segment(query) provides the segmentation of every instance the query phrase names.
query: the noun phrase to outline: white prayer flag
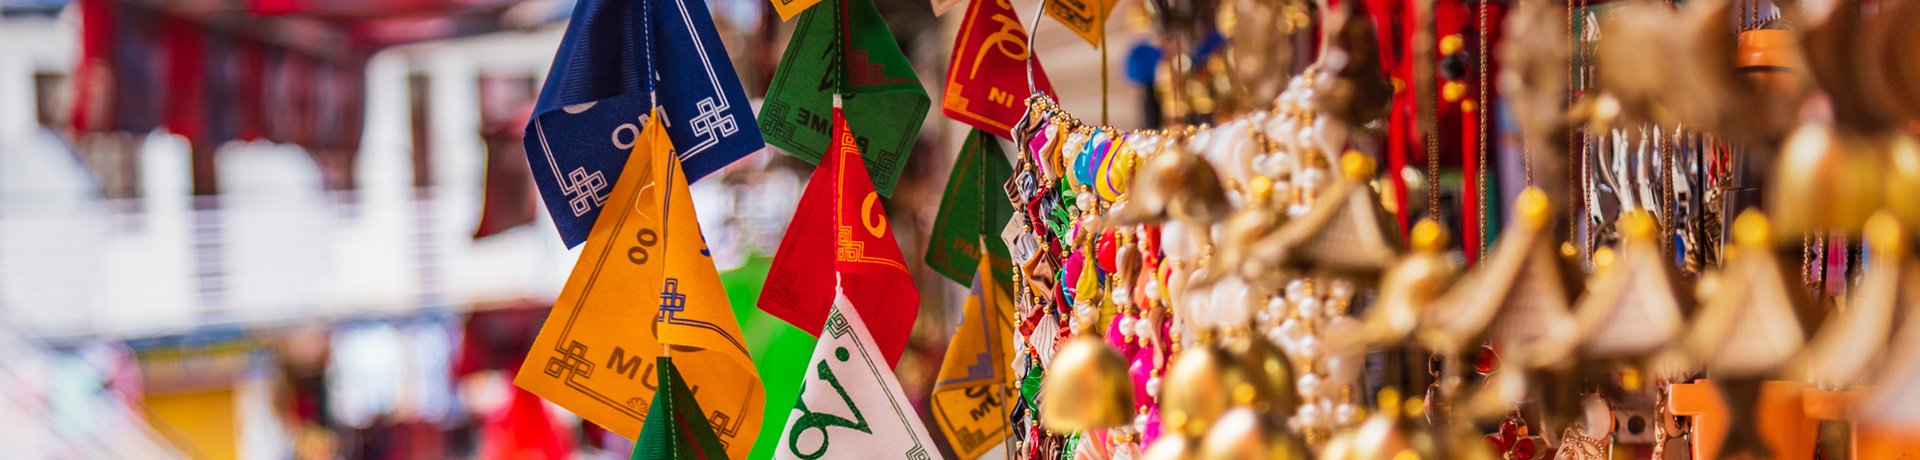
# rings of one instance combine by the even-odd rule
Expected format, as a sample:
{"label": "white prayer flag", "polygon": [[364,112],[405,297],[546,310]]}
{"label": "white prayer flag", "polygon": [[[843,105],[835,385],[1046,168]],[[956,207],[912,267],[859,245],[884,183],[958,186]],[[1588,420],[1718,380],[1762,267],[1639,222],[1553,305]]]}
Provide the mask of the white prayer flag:
{"label": "white prayer flag", "polygon": [[776,459],[893,459],[930,460],[942,458],[938,450],[857,312],[842,292],[836,292],[835,301],[808,365],[800,398],[788,418],[774,455]]}

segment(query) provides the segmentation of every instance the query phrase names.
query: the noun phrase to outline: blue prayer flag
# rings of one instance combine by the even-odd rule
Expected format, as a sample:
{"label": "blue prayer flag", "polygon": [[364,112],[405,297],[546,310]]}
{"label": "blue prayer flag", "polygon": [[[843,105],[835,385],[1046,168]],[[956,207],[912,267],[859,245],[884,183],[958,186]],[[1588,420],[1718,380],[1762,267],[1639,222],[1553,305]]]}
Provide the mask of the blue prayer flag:
{"label": "blue prayer flag", "polygon": [[567,247],[583,243],[627,159],[656,97],[664,127],[682,159],[689,183],[765,147],[749,103],[703,0],[582,0],[577,3],[526,130],[525,143],[532,175]]}

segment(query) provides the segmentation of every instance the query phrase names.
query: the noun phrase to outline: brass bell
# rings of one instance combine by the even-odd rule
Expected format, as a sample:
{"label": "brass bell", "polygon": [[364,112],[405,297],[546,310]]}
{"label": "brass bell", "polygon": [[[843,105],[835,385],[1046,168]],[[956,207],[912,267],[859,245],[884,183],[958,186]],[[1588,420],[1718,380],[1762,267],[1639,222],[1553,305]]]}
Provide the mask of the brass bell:
{"label": "brass bell", "polygon": [[1197,438],[1206,434],[1216,420],[1234,406],[1251,404],[1260,392],[1244,370],[1235,364],[1233,355],[1218,347],[1203,344],[1186,348],[1174,357],[1166,371],[1158,399],[1163,423],[1172,432]]}
{"label": "brass bell", "polygon": [[1134,405],[1133,388],[1126,363],[1096,334],[1082,332],[1055,355],[1043,381],[1039,399],[1041,424],[1054,432],[1069,432],[1099,429],[1125,425],[1131,422]]}
{"label": "brass bell", "polygon": [[1684,340],[1685,349],[1695,362],[1703,365],[1719,379],[1768,377],[1785,365],[1803,345],[1804,337],[1796,304],[1801,302],[1800,289],[1788,280],[1770,246],[1771,236],[1767,218],[1750,209],[1739,216],[1733,226],[1734,247],[1729,251],[1727,260],[1716,280],[1711,296],[1702,299],[1701,310]]}
{"label": "brass bell", "polygon": [[[1088,314],[1075,318],[1079,328],[1075,338],[1057,352],[1043,381],[1040,396],[1040,415],[1042,426],[1057,432],[1071,432],[1120,426],[1130,423],[1134,408],[1133,387],[1126,362],[1102,339],[1097,327],[1099,314]],[[1088,256],[1077,283],[1075,303],[1087,309],[1102,303],[1093,258]]]}
{"label": "brass bell", "polygon": [[1271,235],[1261,239],[1248,257],[1259,262],[1280,261],[1291,266],[1312,267],[1316,272],[1344,274],[1368,279],[1381,273],[1401,254],[1402,245],[1397,226],[1383,211],[1370,183],[1375,165],[1366,155],[1351,151],[1341,157],[1341,178],[1329,186],[1306,214],[1287,222]]}
{"label": "brass bell", "polygon": [[1551,232],[1551,206],[1544,191],[1530,187],[1521,192],[1514,204],[1517,216],[1501,234],[1500,240],[1480,264],[1438,300],[1422,320],[1418,338],[1428,348],[1449,356],[1461,356],[1476,337],[1488,337],[1504,346],[1503,353],[1526,369],[1559,363],[1575,342],[1576,324],[1568,310],[1579,289],[1564,276],[1571,271],[1559,254]]}
{"label": "brass bell", "polygon": [[1294,436],[1252,408],[1242,407],[1233,409],[1219,419],[1200,444],[1198,459],[1207,460],[1271,459],[1276,460],[1307,459],[1306,449]]}
{"label": "brass bell", "polygon": [[[1690,297],[1682,295],[1681,279],[1661,252],[1657,225],[1652,215],[1643,210],[1632,210],[1621,215],[1618,224],[1624,237],[1617,253],[1601,248],[1595,255],[1596,269],[1587,293],[1578,300],[1576,312],[1583,355],[1596,360],[1633,359],[1646,358],[1662,350],[1682,332],[1684,324],[1683,310],[1691,308]],[[1618,255],[1618,261],[1613,261],[1612,253]]]}
{"label": "brass bell", "polygon": [[1256,393],[1252,408],[1265,413],[1293,414],[1300,403],[1292,362],[1266,338],[1248,331],[1229,346],[1231,352],[1238,356],[1238,360],[1249,372],[1248,377],[1255,382]]}
{"label": "brass bell", "polygon": [[1806,123],[1790,135],[1774,167],[1775,179],[1769,186],[1768,213],[1780,243],[1795,242],[1805,233],[1826,230],[1857,232],[1872,213],[1879,208],[1884,191],[1880,184],[1883,168],[1872,143],[1857,133],[1817,123]]}

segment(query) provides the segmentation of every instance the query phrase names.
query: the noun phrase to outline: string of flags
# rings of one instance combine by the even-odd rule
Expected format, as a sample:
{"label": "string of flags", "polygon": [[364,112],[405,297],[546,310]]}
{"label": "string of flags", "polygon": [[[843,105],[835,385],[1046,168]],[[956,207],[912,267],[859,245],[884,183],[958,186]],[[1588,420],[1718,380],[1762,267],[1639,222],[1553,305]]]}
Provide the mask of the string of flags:
{"label": "string of flags", "polygon": [[[643,1],[589,0],[578,3],[526,130],[528,164],[565,244],[583,245],[582,254],[517,377],[516,384],[609,430],[639,440],[632,458],[746,458],[765,422],[783,423],[773,457],[802,459],[871,457],[929,459],[943,456],[891,371],[905,349],[920,299],[879,198],[893,194],[932,101],[871,0],[774,1],[775,10],[796,27],[757,117],[752,114],[702,0]],[[973,286],[961,324],[934,392],[935,421],[960,456],[970,459],[1008,451],[1012,314],[1010,253],[1001,235],[1014,210],[996,192],[1013,171],[996,137],[1010,139],[1032,90],[1053,91],[1036,61],[1031,85],[1024,70],[1033,59],[1023,26],[1006,0],[971,1],[941,101],[943,114],[978,128],[969,134],[944,196],[926,263],[947,277]],[[820,338],[802,377],[801,395],[786,420],[761,420],[766,396],[703,242],[687,184],[770,144],[816,166],[780,245],[757,303],[760,309]]]}

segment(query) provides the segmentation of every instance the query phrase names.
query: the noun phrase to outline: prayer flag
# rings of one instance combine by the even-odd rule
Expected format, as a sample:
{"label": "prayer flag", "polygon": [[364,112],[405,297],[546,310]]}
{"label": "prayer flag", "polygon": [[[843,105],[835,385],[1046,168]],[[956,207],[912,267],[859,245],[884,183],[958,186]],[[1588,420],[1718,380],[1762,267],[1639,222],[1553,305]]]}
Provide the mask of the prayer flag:
{"label": "prayer flag", "polygon": [[1013,312],[1011,300],[991,273],[988,260],[981,260],[964,304],[962,320],[954,334],[935,382],[930,405],[936,422],[948,439],[956,454],[963,458],[981,458],[995,449],[1003,447],[1010,432],[1009,422],[1012,355],[1008,349],[1014,342],[1010,335],[1014,329],[1012,318]]}
{"label": "prayer flag", "polygon": [[1012,217],[1013,210],[1009,201],[998,197],[999,185],[1008,181],[1012,174],[1011,166],[996,139],[977,129],[970,132],[957,157],[934,222],[925,260],[929,267],[954,281],[964,283],[975,276],[976,268],[986,252],[993,253],[1000,262],[988,272],[996,280],[1008,280],[1011,274],[1009,249],[997,234]]}
{"label": "prayer flag", "polygon": [[1117,4],[1119,0],[1055,0],[1044,9],[1046,13],[1077,34],[1091,45],[1100,46],[1105,25],[1105,21],[1111,11]]}
{"label": "prayer flag", "polygon": [[[1037,57],[1032,57],[1027,34],[1008,0],[974,0],[967,9],[953,49],[943,101],[943,113],[947,116],[1007,139],[1013,140],[1012,127],[1025,114],[1027,98],[1033,94],[1035,88],[1044,93],[1053,94],[1053,90]],[[1028,59],[1032,58],[1033,83],[1029,84],[1027,69]]]}
{"label": "prayer flag", "polygon": [[844,295],[837,295],[824,323],[826,332],[814,349],[800,398],[786,421],[786,430],[774,455],[776,459],[823,459],[890,458],[925,460],[940,458],[940,453],[876,345],[856,306]]}
{"label": "prayer flag", "polygon": [[831,111],[835,136],[829,154],[811,176],[777,252],[758,307],[818,337],[833,304],[835,286],[842,283],[850,288],[848,295],[876,327],[874,340],[889,366],[899,361],[918,311],[920,297],[906,268],[883,207],[867,176],[861,152],[838,107]]}
{"label": "prayer flag", "polygon": [[873,187],[882,196],[891,196],[932,102],[871,0],[831,0],[828,8],[813,8],[801,16],[789,45],[774,76],[759,117],[768,143],[818,165],[831,139],[833,95],[841,93],[848,121],[859,135],[858,142],[873,178]]}
{"label": "prayer flag", "polygon": [[631,460],[725,459],[727,455],[693,394],[669,357],[657,357],[658,388],[646,418],[653,421],[644,427],[630,456]]}
{"label": "prayer flag", "polygon": [[819,3],[821,0],[771,0],[775,10],[779,15],[782,21],[790,20],[796,15],[806,10]]}
{"label": "prayer flag", "polygon": [[634,161],[628,162],[608,199],[609,211],[595,226],[576,265],[516,379],[516,384],[593,422],[632,439],[640,433],[655,395],[655,359],[668,346],[676,358],[702,363],[698,370],[681,375],[696,392],[720,441],[730,458],[745,458],[761,425],[765,399],[761,384],[700,231],[680,162],[656,117],[649,117],[635,141]]}
{"label": "prayer flag", "polygon": [[765,146],[737,76],[703,0],[624,1],[620,0],[581,0],[577,3],[526,130],[524,142],[535,182],[567,247],[585,241],[640,135],[656,93],[663,124],[681,156],[688,181],[695,181]]}

